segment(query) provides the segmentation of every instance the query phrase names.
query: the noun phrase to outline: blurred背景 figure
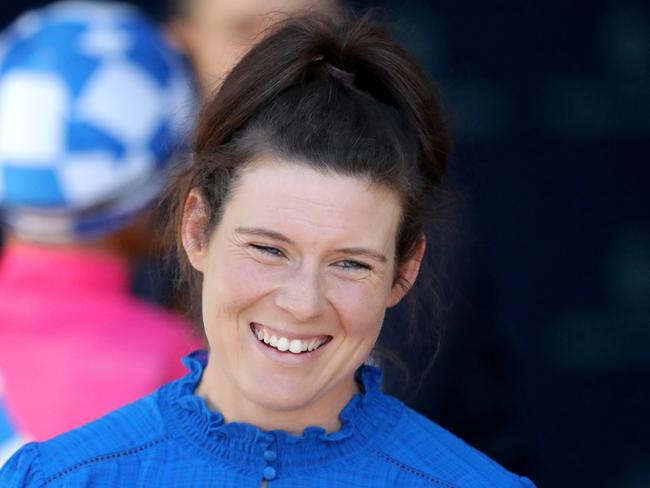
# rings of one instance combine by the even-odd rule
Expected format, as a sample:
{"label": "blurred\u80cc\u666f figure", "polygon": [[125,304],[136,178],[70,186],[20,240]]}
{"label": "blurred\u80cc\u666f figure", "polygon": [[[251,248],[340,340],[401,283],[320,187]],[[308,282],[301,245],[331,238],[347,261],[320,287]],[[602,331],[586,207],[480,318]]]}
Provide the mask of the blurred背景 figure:
{"label": "blurred\u80cc\u666f figure", "polygon": [[190,335],[185,321],[158,307],[130,296],[130,264],[149,248],[153,237],[146,213],[165,183],[172,155],[191,126],[194,104],[192,82],[182,57],[165,40],[158,27],[131,6],[107,3],[63,2],[23,14],[4,32],[0,54],[0,210],[6,241],[0,260],[0,397],[0,457],[25,439],[45,439],[84,423],[137,398],[183,373],[180,358],[200,343]]}
{"label": "blurred\u80cc\u666f figure", "polygon": [[309,13],[334,14],[338,9],[340,0],[240,0],[236,1],[218,0],[168,0],[169,12],[169,27],[186,50],[192,61],[203,93],[207,95],[214,91],[239,60],[267,30],[279,21],[291,16]]}

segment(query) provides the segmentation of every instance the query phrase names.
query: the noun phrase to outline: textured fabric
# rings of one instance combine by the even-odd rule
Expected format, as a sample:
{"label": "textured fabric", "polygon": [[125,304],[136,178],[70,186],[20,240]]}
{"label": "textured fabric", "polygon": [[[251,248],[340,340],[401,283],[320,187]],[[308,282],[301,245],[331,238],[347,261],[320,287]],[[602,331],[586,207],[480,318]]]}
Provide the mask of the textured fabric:
{"label": "textured fabric", "polygon": [[184,371],[179,362],[184,355],[201,345],[190,337],[186,323],[163,310],[131,297],[129,293],[130,278],[127,264],[120,259],[96,252],[66,251],[37,246],[20,246],[10,245],[0,257],[0,375],[4,383],[5,417],[13,422],[15,432],[28,439],[43,440],[88,422],[153,391],[162,384],[182,376]]}
{"label": "textured fabric", "polygon": [[193,394],[207,360],[207,353],[199,351],[185,360],[191,372],[182,379],[164,386],[160,390],[93,423],[44,443],[28,444],[8,462],[0,473],[0,485],[4,487],[118,487],[259,487],[265,478],[269,488],[295,487],[352,488],[362,487],[513,488],[532,488],[532,482],[508,472],[446,431],[380,391],[380,373],[375,367],[363,366],[356,375],[363,392],[354,396],[340,414],[341,426],[339,431],[328,433],[317,427],[308,427],[300,437],[281,431],[264,432],[251,425],[238,423],[224,423],[223,415],[208,410],[204,401]]}

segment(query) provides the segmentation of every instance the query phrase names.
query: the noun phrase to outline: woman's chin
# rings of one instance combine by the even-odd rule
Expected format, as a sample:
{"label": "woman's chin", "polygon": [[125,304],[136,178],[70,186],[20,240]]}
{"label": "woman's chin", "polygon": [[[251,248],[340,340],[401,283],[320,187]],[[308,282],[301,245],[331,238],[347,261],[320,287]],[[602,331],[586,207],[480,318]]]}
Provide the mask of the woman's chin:
{"label": "woman's chin", "polygon": [[295,375],[296,371],[286,372],[275,372],[271,370],[261,371],[252,371],[245,386],[246,396],[251,402],[266,410],[281,412],[295,412],[307,409],[316,403],[323,389],[302,375]]}

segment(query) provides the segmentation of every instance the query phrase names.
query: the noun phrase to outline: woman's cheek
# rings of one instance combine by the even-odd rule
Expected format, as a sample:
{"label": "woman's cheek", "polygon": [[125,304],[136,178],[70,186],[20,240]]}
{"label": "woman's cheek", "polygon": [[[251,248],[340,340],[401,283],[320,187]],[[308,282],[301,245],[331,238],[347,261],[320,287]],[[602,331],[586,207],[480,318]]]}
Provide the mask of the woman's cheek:
{"label": "woman's cheek", "polygon": [[330,301],[340,319],[348,335],[366,335],[380,328],[385,312],[385,299],[383,291],[368,282],[353,282],[340,283],[331,288]]}
{"label": "woman's cheek", "polygon": [[220,280],[222,282],[223,298],[233,307],[243,306],[264,296],[271,291],[278,280],[280,269],[259,262],[247,256],[242,256],[237,259],[228,259],[224,260],[221,267]]}

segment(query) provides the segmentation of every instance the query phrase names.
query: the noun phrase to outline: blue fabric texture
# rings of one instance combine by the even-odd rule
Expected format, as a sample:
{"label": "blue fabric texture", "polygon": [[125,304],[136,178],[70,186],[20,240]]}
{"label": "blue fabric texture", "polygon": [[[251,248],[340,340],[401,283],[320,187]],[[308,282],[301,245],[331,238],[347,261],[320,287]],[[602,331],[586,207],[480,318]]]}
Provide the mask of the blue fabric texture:
{"label": "blue fabric texture", "polygon": [[356,488],[367,487],[507,488],[534,488],[532,482],[511,473],[451,434],[380,390],[381,372],[375,368],[364,365],[356,374],[363,391],[354,396],[340,414],[341,426],[339,431],[328,433],[318,427],[307,428],[300,437],[281,431],[263,431],[249,424],[225,423],[222,415],[208,409],[203,399],[193,394],[207,362],[207,352],[199,351],[183,359],[189,370],[188,375],[164,386],[150,395],[85,426],[42,443],[30,443],[17,452],[0,471],[0,487],[11,487],[238,487],[260,487],[265,479],[269,488],[298,487]]}

